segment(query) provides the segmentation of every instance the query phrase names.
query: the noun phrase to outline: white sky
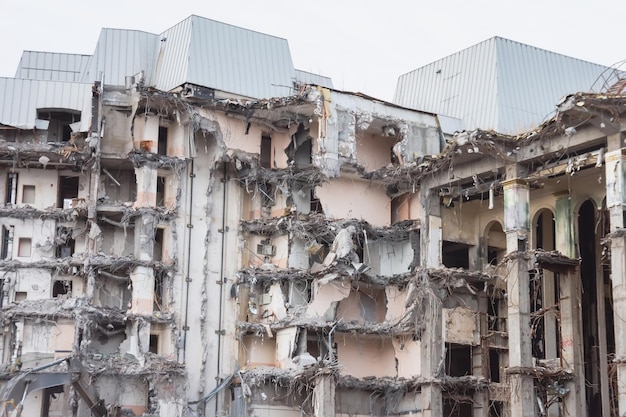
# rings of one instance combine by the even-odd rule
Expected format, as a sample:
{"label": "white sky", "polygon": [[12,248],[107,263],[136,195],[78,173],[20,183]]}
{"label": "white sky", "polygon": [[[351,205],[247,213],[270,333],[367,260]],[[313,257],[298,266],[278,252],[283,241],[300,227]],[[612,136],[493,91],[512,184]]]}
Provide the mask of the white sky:
{"label": "white sky", "polygon": [[604,65],[611,65],[626,58],[625,37],[622,21],[626,15],[626,0],[600,0],[593,2],[586,0],[436,0],[427,2],[416,0],[319,0],[315,1],[281,0],[174,0],[107,0],[101,1],[77,0],[1,0],[0,5],[0,76],[13,77],[23,50],[92,54],[102,27],[134,29],[155,33],[160,33],[192,14],[201,16],[285,38],[289,43],[295,67],[332,77],[335,88],[364,93],[387,101],[392,99],[398,76],[493,36],[499,36]]}

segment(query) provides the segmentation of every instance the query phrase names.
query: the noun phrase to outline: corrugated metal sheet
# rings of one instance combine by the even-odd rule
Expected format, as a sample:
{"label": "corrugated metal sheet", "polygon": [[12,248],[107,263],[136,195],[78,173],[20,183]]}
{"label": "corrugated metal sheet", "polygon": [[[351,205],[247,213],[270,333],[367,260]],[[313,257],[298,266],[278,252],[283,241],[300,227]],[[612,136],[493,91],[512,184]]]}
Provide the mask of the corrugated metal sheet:
{"label": "corrugated metal sheet", "polygon": [[533,47],[498,37],[498,92],[499,124],[510,133],[520,133],[533,128],[555,114],[556,104],[564,95],[581,91],[586,92],[591,90],[593,84],[607,67]]}
{"label": "corrugated metal sheet", "polygon": [[88,131],[91,119],[91,107],[92,85],[84,83],[76,83],[56,81],[47,81],[5,78],[0,78],[0,124],[25,129],[34,129],[38,109],[69,109],[81,112],[81,131]]}
{"label": "corrugated metal sheet", "polygon": [[293,93],[292,81],[294,77],[294,69],[287,40],[197,16],[191,16],[192,24],[191,44],[189,49],[187,81],[196,84],[248,97],[265,98],[289,95]]}
{"label": "corrugated metal sheet", "polygon": [[151,85],[166,91],[183,84],[187,81],[187,74],[189,62],[189,53],[192,31],[191,32],[192,20],[191,16],[161,34],[159,38],[154,77],[150,81]]}
{"label": "corrugated metal sheet", "polygon": [[134,75],[143,70],[147,76],[151,75],[154,68],[156,45],[160,36],[153,34],[135,30],[113,29],[104,28],[101,32],[95,51],[86,70],[83,74],[81,80],[83,82],[92,82],[99,79],[100,73],[104,73],[105,85],[125,86],[125,77]]}
{"label": "corrugated metal sheet", "polygon": [[16,72],[15,78],[19,78],[35,80],[44,80],[73,82],[80,81],[81,75],[85,70],[90,59],[89,55],[59,53],[55,53],[38,51],[24,51]]}
{"label": "corrugated metal sheet", "polygon": [[300,83],[307,84],[312,84],[317,85],[328,88],[333,88],[332,79],[328,77],[305,71],[295,69],[295,80]]}
{"label": "corrugated metal sheet", "polygon": [[288,44],[284,39],[196,16],[191,16],[159,35],[133,30],[102,28],[93,56],[34,52],[25,52],[15,78],[45,79],[91,83],[99,79],[102,72],[106,85],[123,86],[126,82],[125,78],[143,71],[146,84],[167,91],[186,83],[191,83],[238,95],[256,98],[267,98],[293,94],[293,80],[333,87],[330,78],[294,69]]}
{"label": "corrugated metal sheet", "polygon": [[555,109],[555,105],[562,96],[568,93],[589,90],[596,79],[606,67],[551,52],[502,38],[495,37],[399,77],[394,99],[395,104],[463,119],[465,129],[492,129],[504,133],[514,134],[536,127]]}

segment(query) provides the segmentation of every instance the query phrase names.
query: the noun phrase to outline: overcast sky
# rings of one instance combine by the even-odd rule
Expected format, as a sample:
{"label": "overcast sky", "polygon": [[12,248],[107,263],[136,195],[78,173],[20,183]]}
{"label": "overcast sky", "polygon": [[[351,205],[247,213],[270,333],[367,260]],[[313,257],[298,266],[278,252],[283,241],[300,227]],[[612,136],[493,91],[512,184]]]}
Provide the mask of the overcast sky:
{"label": "overcast sky", "polygon": [[23,50],[92,54],[102,27],[135,29],[155,33],[160,33],[192,14],[286,38],[289,43],[295,67],[332,77],[335,88],[363,93],[385,100],[392,100],[398,76],[493,36],[499,36],[604,65],[612,65],[626,58],[625,33],[622,22],[626,14],[626,0],[601,0],[593,2],[580,0],[445,0],[433,1],[385,0],[318,0],[314,1],[262,0],[177,0],[173,1],[115,0],[97,1],[75,0],[1,0],[0,5],[0,47],[2,51],[0,62],[0,76],[13,77]]}

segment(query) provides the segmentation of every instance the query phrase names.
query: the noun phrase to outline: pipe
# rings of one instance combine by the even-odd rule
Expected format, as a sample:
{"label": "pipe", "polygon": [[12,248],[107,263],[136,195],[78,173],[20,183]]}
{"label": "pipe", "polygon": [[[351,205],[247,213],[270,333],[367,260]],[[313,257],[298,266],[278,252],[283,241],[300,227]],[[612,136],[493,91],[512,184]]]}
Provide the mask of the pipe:
{"label": "pipe", "polygon": [[189,178],[190,178],[189,185],[189,208],[188,235],[187,260],[186,285],[185,308],[185,315],[183,329],[184,334],[183,337],[183,352],[184,358],[183,362],[185,362],[186,350],[186,346],[188,327],[189,303],[190,281],[191,283],[190,275],[191,261],[192,231],[190,227],[192,225],[193,205],[193,185],[195,176],[194,165],[194,158],[191,159]]}
{"label": "pipe", "polygon": [[[220,287],[219,310],[219,315],[218,319],[219,327],[218,331],[217,372],[217,376],[219,377],[221,370],[221,353],[223,340],[222,335],[223,321],[224,277],[224,273],[225,257],[226,253],[225,249],[226,241],[226,229],[227,187],[228,181],[226,164],[223,164],[223,193],[222,216],[221,258],[220,265]],[[216,398],[215,407],[215,415],[219,415],[219,398]]]}

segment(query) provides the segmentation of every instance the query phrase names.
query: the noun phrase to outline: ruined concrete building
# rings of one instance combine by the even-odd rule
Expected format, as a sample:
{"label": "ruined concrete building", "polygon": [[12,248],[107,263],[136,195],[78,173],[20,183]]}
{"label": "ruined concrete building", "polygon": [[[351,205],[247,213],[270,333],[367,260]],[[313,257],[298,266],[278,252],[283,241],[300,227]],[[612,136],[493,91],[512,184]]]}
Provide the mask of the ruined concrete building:
{"label": "ruined concrete building", "polygon": [[0,189],[5,192],[0,210],[1,360],[0,415],[38,416],[332,416],[605,416],[626,414],[626,294],[623,282],[626,276],[626,157],[623,122],[626,100],[618,86],[609,94],[591,93],[566,95],[551,120],[516,137],[481,129],[452,134],[449,118],[333,89],[330,79],[294,69],[286,40],[193,16],[160,34],[104,28],[92,56],[25,51],[14,78],[0,78]]}

